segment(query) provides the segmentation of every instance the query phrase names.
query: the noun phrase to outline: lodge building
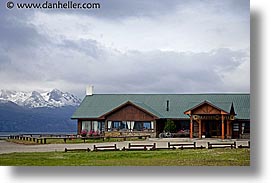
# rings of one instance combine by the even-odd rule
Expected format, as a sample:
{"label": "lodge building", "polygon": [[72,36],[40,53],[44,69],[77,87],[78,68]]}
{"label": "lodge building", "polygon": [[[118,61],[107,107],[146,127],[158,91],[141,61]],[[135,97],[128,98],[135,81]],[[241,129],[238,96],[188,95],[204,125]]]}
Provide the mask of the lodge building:
{"label": "lodge building", "polygon": [[250,138],[250,94],[228,94],[230,93],[222,94],[94,94],[91,92],[87,92],[86,96],[71,118],[77,120],[77,133],[80,134],[82,130],[100,132],[106,136],[121,135],[125,136],[142,135],[149,135],[156,138],[164,129],[165,123],[169,118],[176,124],[176,131],[188,131],[188,138],[219,138],[223,139],[228,138]]}

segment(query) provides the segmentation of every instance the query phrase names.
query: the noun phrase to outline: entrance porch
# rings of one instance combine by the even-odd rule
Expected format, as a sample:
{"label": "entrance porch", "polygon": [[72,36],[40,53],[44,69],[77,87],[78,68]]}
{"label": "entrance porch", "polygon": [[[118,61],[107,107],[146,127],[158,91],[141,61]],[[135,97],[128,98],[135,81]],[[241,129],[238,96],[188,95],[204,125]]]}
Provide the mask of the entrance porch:
{"label": "entrance porch", "polygon": [[190,118],[190,138],[196,137],[200,138],[205,137],[203,138],[210,137],[214,137],[223,139],[228,138],[232,138],[232,122],[234,122],[236,113],[235,115],[233,104],[234,103],[231,104],[230,111],[228,112],[214,105],[207,101],[205,101],[184,112],[184,114],[187,114]]}
{"label": "entrance porch", "polygon": [[192,120],[190,120],[190,138],[196,137],[199,138],[219,138],[223,139],[228,138],[232,138],[232,120],[230,120],[229,116],[201,116],[195,115],[197,116],[192,116]]}

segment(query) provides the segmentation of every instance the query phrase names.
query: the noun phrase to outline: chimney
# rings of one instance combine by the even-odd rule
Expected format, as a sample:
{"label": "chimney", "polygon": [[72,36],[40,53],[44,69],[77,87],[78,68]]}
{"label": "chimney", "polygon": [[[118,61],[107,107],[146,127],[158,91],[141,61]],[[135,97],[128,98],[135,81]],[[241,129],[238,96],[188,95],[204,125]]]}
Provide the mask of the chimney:
{"label": "chimney", "polygon": [[167,104],[166,107],[166,111],[169,111],[169,100],[167,100],[166,103]]}
{"label": "chimney", "polygon": [[93,94],[94,86],[90,85],[89,84],[86,88],[86,96],[92,96]]}

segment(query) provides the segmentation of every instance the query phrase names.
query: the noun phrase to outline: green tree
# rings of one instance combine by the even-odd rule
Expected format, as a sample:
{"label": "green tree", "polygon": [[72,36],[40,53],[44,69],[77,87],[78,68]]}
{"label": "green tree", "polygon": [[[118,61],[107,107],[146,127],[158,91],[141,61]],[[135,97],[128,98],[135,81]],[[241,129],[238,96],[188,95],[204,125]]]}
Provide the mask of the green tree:
{"label": "green tree", "polygon": [[165,123],[164,131],[168,132],[172,132],[171,133],[176,131],[176,126],[174,122],[175,121],[173,121],[170,119],[168,119]]}

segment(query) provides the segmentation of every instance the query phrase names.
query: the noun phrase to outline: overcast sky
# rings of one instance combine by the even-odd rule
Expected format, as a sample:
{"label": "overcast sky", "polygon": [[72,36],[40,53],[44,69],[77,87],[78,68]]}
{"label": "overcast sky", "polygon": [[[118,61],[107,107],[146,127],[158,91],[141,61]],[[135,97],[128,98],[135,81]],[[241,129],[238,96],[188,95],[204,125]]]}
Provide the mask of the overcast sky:
{"label": "overcast sky", "polygon": [[[10,10],[6,8],[6,2],[1,0],[0,17],[0,89],[25,90],[49,90],[54,88],[73,93],[82,97],[88,84],[94,85],[96,93],[183,93],[226,92],[250,92],[250,12],[248,0],[136,0],[100,0],[96,1],[90,0],[90,2],[101,2],[101,9],[81,10],[21,10],[14,8]],[[22,2],[34,2],[31,0],[25,0]]]}

